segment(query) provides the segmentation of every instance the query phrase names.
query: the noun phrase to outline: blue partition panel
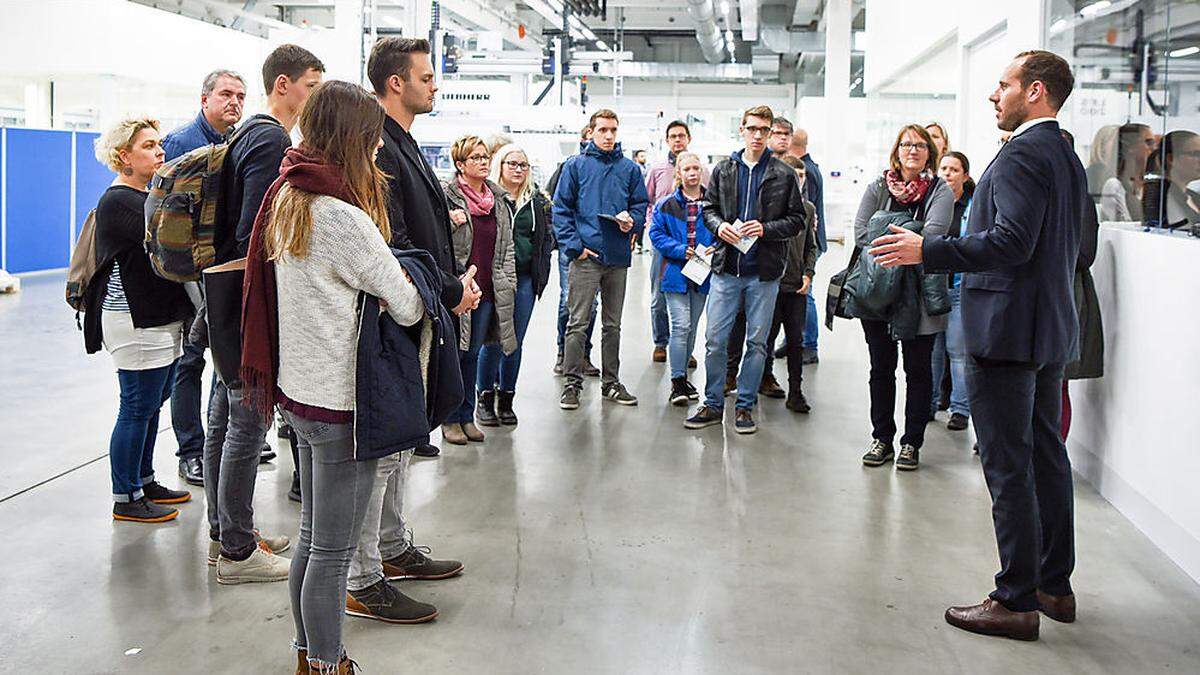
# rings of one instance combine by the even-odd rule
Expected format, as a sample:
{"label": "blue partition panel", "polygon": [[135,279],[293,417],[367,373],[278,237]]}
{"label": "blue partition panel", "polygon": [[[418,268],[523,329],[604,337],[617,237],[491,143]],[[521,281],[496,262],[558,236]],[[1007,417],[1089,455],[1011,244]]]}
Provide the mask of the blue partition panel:
{"label": "blue partition panel", "polygon": [[66,267],[69,261],[70,238],[71,156],[71,132],[9,128],[7,132],[6,210],[7,270],[13,273]]}
{"label": "blue partition panel", "polygon": [[115,175],[95,158],[94,143],[100,134],[89,132],[76,132],[76,177],[75,181],[76,203],[75,233],[77,237],[88,214],[96,205],[100,197],[113,181]]}

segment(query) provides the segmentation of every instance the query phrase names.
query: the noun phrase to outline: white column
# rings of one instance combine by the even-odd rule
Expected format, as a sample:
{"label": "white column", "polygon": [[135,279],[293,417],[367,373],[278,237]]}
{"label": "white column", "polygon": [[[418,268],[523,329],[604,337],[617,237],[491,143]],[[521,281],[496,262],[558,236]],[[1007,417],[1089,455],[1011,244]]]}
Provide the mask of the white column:
{"label": "white column", "polygon": [[[849,103],[850,72],[852,43],[851,22],[852,0],[828,0],[825,7],[824,22],[826,38],[825,53],[825,80],[824,95],[826,108],[830,115],[835,115],[837,110],[845,110]],[[846,144],[846,125],[833,123],[826,126],[826,133],[828,137],[819,141],[820,148],[844,148]]]}
{"label": "white column", "polygon": [[49,82],[36,82],[24,85],[24,94],[25,126],[37,128],[50,128],[52,123],[51,116],[51,86]]}

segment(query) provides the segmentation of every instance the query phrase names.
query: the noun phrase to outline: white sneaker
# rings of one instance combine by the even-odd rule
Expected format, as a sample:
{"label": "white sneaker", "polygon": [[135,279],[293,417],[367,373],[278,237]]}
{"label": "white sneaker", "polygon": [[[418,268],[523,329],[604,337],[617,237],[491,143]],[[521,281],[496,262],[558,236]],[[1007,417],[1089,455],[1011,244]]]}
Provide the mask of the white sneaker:
{"label": "white sneaker", "polygon": [[220,542],[210,540],[208,545],[207,562],[209,566],[215,567],[218,561],[220,550]]}
{"label": "white sneaker", "polygon": [[260,544],[246,560],[240,561],[232,561],[220,555],[217,564],[217,581],[222,584],[237,584],[282,581],[287,579],[290,565],[289,560],[276,555],[268,550],[264,544]]}
{"label": "white sneaker", "polygon": [[282,535],[271,537],[263,535],[259,530],[254,529],[253,534],[256,542],[265,543],[272,553],[279,554],[285,551],[289,548],[291,543],[289,537]]}

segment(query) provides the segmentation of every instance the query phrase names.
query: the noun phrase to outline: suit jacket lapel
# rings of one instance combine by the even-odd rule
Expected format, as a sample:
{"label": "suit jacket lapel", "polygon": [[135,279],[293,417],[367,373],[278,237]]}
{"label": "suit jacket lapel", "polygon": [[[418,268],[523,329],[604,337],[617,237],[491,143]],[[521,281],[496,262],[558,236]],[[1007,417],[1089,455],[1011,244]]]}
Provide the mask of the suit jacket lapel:
{"label": "suit jacket lapel", "polygon": [[[431,169],[427,164],[424,158],[416,147],[415,142],[411,144],[405,142],[402,136],[404,132],[395,121],[389,118],[385,122],[385,129],[399,148],[401,153],[417,166],[418,172],[426,183],[428,188],[445,203],[445,195],[431,175]],[[398,129],[392,129],[390,125],[395,125]]]}

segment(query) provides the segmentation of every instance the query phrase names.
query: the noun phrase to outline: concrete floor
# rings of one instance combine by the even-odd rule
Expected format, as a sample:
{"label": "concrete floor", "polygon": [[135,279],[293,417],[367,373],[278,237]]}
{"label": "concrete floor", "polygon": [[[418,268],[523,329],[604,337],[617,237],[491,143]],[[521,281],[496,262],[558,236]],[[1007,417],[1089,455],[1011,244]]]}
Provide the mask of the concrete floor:
{"label": "concrete floor", "polygon": [[[932,423],[918,473],[863,468],[857,460],[868,437],[865,348],[858,327],[846,321],[822,334],[821,363],[805,371],[812,416],[795,416],[771,399],[760,406],[758,435],[744,437],[717,428],[693,433],[681,428],[682,409],[667,406],[668,370],[649,361],[646,277],[650,257],[642,256],[631,271],[624,337],[624,381],[642,401],[635,409],[600,402],[596,380],[589,381],[582,409],[569,413],[557,409],[558,381],[551,375],[555,287],[535,311],[517,405],[522,422],[515,430],[488,430],[487,444],[446,448],[441,459],[416,461],[411,468],[408,512],[419,543],[466,562],[466,575],[442,582],[402,582],[405,592],[439,606],[440,618],[430,625],[405,627],[347,618],[345,636],[349,652],[370,673],[810,673],[887,671],[902,673],[1093,673],[1200,672],[1200,588],[1085,483],[1077,487],[1079,623],[1066,626],[1043,620],[1041,642],[1029,644],[975,636],[950,628],[941,620],[945,606],[983,599],[997,565],[987,494],[969,436]],[[61,275],[27,278],[21,295],[0,296],[0,529],[7,544],[1,561],[0,672],[101,673],[289,673],[292,626],[285,584],[220,587],[204,561],[203,491],[197,489],[178,520],[162,526],[115,524],[110,518],[107,442],[116,405],[116,381],[106,354],[83,357],[81,338],[62,299]],[[285,457],[259,471],[257,524],[269,532],[297,533],[297,509],[285,497],[292,466]],[[174,439],[165,413],[156,464],[165,483],[175,484]],[[817,288],[846,254],[837,249],[824,258]]]}

